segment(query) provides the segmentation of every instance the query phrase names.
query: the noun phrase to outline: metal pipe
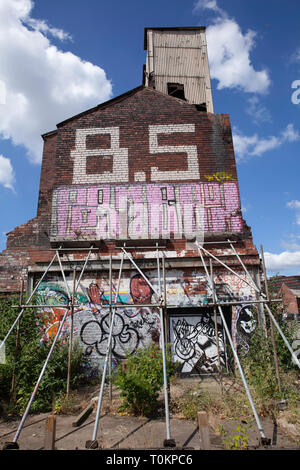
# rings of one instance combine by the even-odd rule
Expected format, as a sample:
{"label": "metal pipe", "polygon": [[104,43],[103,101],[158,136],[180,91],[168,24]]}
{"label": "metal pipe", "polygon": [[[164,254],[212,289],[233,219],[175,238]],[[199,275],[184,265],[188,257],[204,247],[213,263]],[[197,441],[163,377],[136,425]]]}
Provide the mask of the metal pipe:
{"label": "metal pipe", "polygon": [[151,289],[152,289],[158,300],[159,302],[160,300],[160,296],[159,296],[154,288],[150,282],[137,265],[132,258],[126,251],[122,246],[122,249],[125,254],[129,260],[135,267],[141,275],[145,280]]}
{"label": "metal pipe", "polygon": [[[20,434],[25,421],[30,409],[31,405],[33,401],[45,371],[57,341],[59,337],[63,327],[65,321],[70,309],[69,305],[68,308],[64,314],[63,318],[61,321],[59,328],[52,344],[45,362],[42,369],[39,377],[37,381],[31,397],[29,401],[22,419],[15,436],[13,442],[16,442]],[[86,262],[82,270],[81,277],[83,273],[86,265]],[[79,281],[76,287],[76,292],[79,285]],[[54,261],[56,254],[55,255],[52,261]],[[87,259],[87,262],[90,254],[90,252]]]}
{"label": "metal pipe", "polygon": [[12,442],[17,442],[19,436],[30,409],[31,405],[33,401],[43,376],[49,361],[58,338],[59,338],[61,332],[69,310],[69,308],[65,313],[58,330],[56,334],[55,338],[52,344],[45,362],[38,379],[35,386],[32,394],[25,411],[21,421],[14,438]]}
{"label": "metal pipe", "polygon": [[[224,302],[208,303],[201,306],[206,307],[211,307],[221,305],[221,306],[238,305],[243,305],[246,303],[252,304],[255,303],[263,304],[265,303],[282,302],[282,299],[272,299],[268,302],[267,300],[256,300],[258,301],[251,300],[247,301],[243,300],[232,302]],[[35,305],[32,304],[28,305],[13,305],[12,308],[35,308],[46,307],[50,308],[54,307],[59,308],[67,308],[69,304],[39,304]],[[124,307],[129,308],[133,308],[150,307],[148,308],[156,307],[160,307],[162,303],[152,304],[130,304],[121,303],[117,304],[114,304],[115,307],[120,308]],[[110,308],[109,304],[101,304],[101,308]],[[178,308],[178,304],[176,305],[171,304],[167,307],[172,308]],[[74,307],[80,307],[80,304],[74,303]],[[182,306],[179,308],[190,308],[190,305],[186,306],[188,307]]]}
{"label": "metal pipe", "polygon": [[[58,308],[66,308],[69,306],[69,302],[68,304],[38,304],[20,305],[13,305],[12,308],[39,308],[44,307],[53,308],[51,307]],[[74,306],[80,306],[80,304],[74,304]]]}
{"label": "metal pipe", "polygon": [[[280,394],[281,398],[282,396],[281,381],[279,369],[278,357],[276,344],[274,332],[274,329],[272,321],[270,323],[271,338],[273,349],[273,353],[275,366],[275,370]],[[262,245],[260,245],[261,257],[262,259],[263,275],[264,273],[265,290],[268,302],[269,300],[269,291],[267,281],[266,269],[265,265],[263,249]]]}
{"label": "metal pipe", "polygon": [[[202,247],[201,248],[203,251],[214,259],[231,272],[251,287],[254,287],[250,284],[243,278],[237,273],[234,271],[228,266],[216,257],[211,253],[206,250]],[[256,290],[259,292],[258,288],[256,287],[255,291]],[[199,245],[198,243],[198,247],[199,249]]]}
{"label": "metal pipe", "polygon": [[[167,439],[170,440],[170,424],[169,409],[168,392],[167,373],[166,362],[165,339],[165,333],[163,313],[163,309],[161,306],[160,309],[161,333],[162,345],[163,367],[164,387],[165,414],[166,420],[166,431]],[[159,253],[157,249],[157,261],[158,281],[159,295],[161,296],[162,291],[161,286],[160,266]]]}
{"label": "metal pipe", "polygon": [[[219,371],[221,371],[220,352],[219,344],[218,329],[217,318],[216,307],[215,305],[213,309],[214,311],[214,319],[215,329],[216,343],[217,349],[218,363]],[[215,302],[215,297],[216,293],[215,292],[215,288],[213,272],[213,268],[211,258],[210,261],[210,273],[212,289],[213,301],[214,304]]]}
{"label": "metal pipe", "polygon": [[[266,297],[266,296],[261,290],[259,286],[261,284],[256,284],[247,269],[245,265],[233,246],[231,245],[232,249],[235,253],[243,268],[251,283],[253,284],[254,290],[256,290],[256,294],[258,299],[262,296]],[[260,321],[261,327],[263,327],[265,332],[265,335],[267,335],[266,327],[263,313],[263,309],[259,304],[259,317],[258,317]],[[260,303],[259,301],[257,302],[252,301],[251,303]]]}
{"label": "metal pipe", "polygon": [[[109,318],[110,324],[111,326],[112,320],[112,256],[110,253],[109,273],[109,308],[110,306],[109,313]],[[112,385],[111,381],[112,375],[112,350],[111,345],[110,343],[109,352],[109,398],[111,402],[112,400]]]}
{"label": "metal pipe", "polygon": [[[100,250],[100,247],[84,247],[78,248],[80,247],[72,248],[65,248],[62,247],[58,248],[59,251],[74,251],[72,252],[81,251],[86,251],[91,250],[96,251]],[[57,248],[52,248],[49,250],[53,251],[56,250],[57,252]]]}
{"label": "metal pipe", "polygon": [[[222,309],[219,305],[218,307],[219,312],[222,319],[223,325],[226,333],[237,365],[244,385],[245,390],[249,400],[257,425],[257,426],[262,438],[265,438],[265,435],[255,407],[247,382],[236,351],[224,316]],[[204,247],[198,247],[198,251],[207,276],[207,279],[211,286],[211,284],[207,269],[203,257],[201,250]],[[215,294],[217,301],[218,299],[217,294]]]}
{"label": "metal pipe", "polygon": [[265,306],[274,324],[282,337],[283,340],[290,352],[297,366],[300,368],[300,363],[298,359],[293,350],[289,344],[286,338],[277,322],[272,313],[267,303]]}
{"label": "metal pipe", "polygon": [[70,332],[69,341],[68,362],[67,383],[67,387],[66,394],[68,397],[70,390],[71,368],[72,349],[73,345],[73,330],[74,304],[75,290],[76,274],[76,270],[74,267],[73,274],[73,286],[72,295],[71,316],[71,321]]}
{"label": "metal pipe", "polygon": [[68,300],[72,299],[71,298],[69,287],[65,277],[65,275],[62,265],[58,250],[56,252],[59,263],[59,264],[61,271],[65,286],[66,286],[66,288],[68,295]]}
{"label": "metal pipe", "polygon": [[265,438],[264,430],[263,429],[258,415],[256,411],[250,390],[249,390],[247,382],[245,378],[244,373],[242,368],[236,351],[233,342],[227,325],[223,314],[222,309],[219,305],[218,309],[221,316],[226,333],[233,353],[235,359],[245,388],[254,416],[257,424],[258,429],[262,438]]}
{"label": "metal pipe", "polygon": [[80,284],[81,280],[82,277],[87,264],[89,260],[90,254],[91,256],[91,252],[93,248],[94,247],[91,247],[87,257],[86,259],[83,267],[81,273],[77,282],[76,289],[76,293]]}
{"label": "metal pipe", "polygon": [[[165,334],[166,342],[168,342],[167,320],[167,297],[166,278],[165,260],[165,256],[163,252],[162,261],[162,265],[163,285],[163,300],[164,308],[165,328]],[[172,305],[169,306],[172,307]]]}
{"label": "metal pipe", "polygon": [[[57,255],[55,254],[49,265],[34,289],[25,305],[27,305],[33,296],[44,278],[48,272],[55,259]],[[15,326],[19,321],[24,311],[24,307],[19,314],[16,319],[13,323],[10,329],[4,339],[0,345],[0,349],[2,348],[6,341],[8,337],[9,337]]]}
{"label": "metal pipe", "polygon": [[[97,437],[98,428],[101,408],[103,398],[103,394],[105,382],[107,367],[109,353],[112,336],[114,321],[116,310],[116,308],[113,309],[112,318],[109,334],[107,349],[105,360],[104,368],[102,373],[102,377],[99,395],[96,415],[94,428],[93,432],[92,441],[95,441]],[[120,282],[122,270],[124,258],[124,253],[121,260],[119,276],[117,290],[117,294],[116,298],[118,297],[119,291]]]}
{"label": "metal pipe", "polygon": [[[154,251],[158,248],[162,249],[166,249],[168,247],[164,246],[137,246],[139,247],[133,246],[126,246],[126,243],[125,245],[123,245],[127,248],[125,249],[135,249],[139,250],[146,249],[152,249]],[[122,247],[115,247],[118,248],[124,248]]]}
{"label": "metal pipe", "polygon": [[235,254],[242,266],[251,283],[252,283],[253,289],[260,293],[260,291],[258,287],[254,282],[254,280],[252,278],[241,258],[237,252],[232,244],[230,242],[230,245]]}
{"label": "metal pipe", "polygon": [[[18,361],[19,346],[20,338],[20,320],[17,325],[16,338],[15,351],[13,369],[12,375],[11,392],[11,402],[15,404],[15,397],[16,399],[15,393],[15,389],[16,379],[15,375],[16,365]],[[19,300],[20,304],[22,303],[23,292],[24,288],[24,281],[22,278]]]}
{"label": "metal pipe", "polygon": [[228,240],[226,241],[204,241],[203,245],[204,243],[204,245],[211,244],[217,244],[232,243],[237,243],[237,241],[232,241]]}

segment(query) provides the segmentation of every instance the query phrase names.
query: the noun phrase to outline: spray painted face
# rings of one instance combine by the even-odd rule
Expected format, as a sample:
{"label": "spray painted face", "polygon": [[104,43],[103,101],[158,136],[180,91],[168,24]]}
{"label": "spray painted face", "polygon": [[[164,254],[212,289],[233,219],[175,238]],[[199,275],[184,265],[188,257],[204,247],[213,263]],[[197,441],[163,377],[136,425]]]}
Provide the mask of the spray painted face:
{"label": "spray painted face", "polygon": [[256,320],[255,320],[251,311],[249,307],[243,307],[240,312],[238,321],[241,329],[247,334],[250,334],[255,330],[256,326]]}
{"label": "spray painted face", "polygon": [[152,295],[150,287],[147,283],[144,278],[139,275],[135,275],[131,280],[130,287],[131,295],[134,301],[134,303],[141,304],[147,304],[151,303],[151,295]]}

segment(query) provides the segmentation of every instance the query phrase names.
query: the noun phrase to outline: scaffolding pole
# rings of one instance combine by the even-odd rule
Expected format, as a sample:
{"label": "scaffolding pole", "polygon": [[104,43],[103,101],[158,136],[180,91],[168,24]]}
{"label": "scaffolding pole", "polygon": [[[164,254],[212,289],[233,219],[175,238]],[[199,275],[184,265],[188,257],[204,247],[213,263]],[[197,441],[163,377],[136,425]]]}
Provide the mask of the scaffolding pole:
{"label": "scaffolding pole", "polygon": [[76,268],[74,268],[73,271],[73,287],[72,294],[71,315],[71,321],[69,339],[68,363],[67,382],[67,384],[66,395],[69,396],[70,389],[71,373],[72,347],[73,349],[73,333],[74,313],[74,304],[75,292],[76,272]]}
{"label": "scaffolding pole", "polygon": [[[166,419],[166,423],[167,437],[164,442],[164,446],[171,447],[175,446],[175,441],[170,438],[169,413],[168,399],[167,392],[167,382],[166,365],[165,348],[164,325],[164,321],[162,313],[163,311],[161,303],[159,307],[160,312],[161,324],[162,347],[163,359],[163,365],[164,383],[165,399]],[[158,293],[148,279],[133,260],[132,256],[129,255],[123,247],[121,247],[123,252],[129,260],[141,275],[147,283],[156,296],[158,301],[162,303],[161,287],[161,283],[159,278],[159,291]],[[158,271],[160,274],[160,269]],[[158,247],[157,252],[158,254]]]}
{"label": "scaffolding pole", "polygon": [[[112,256],[110,253],[109,272],[109,316],[110,326],[112,322]],[[110,403],[112,400],[112,380],[111,382],[112,374],[112,350],[111,345],[110,343],[109,354],[109,397]]]}
{"label": "scaffolding pole", "polygon": [[[271,321],[270,323],[271,337],[273,349],[273,353],[275,366],[275,370],[278,384],[279,392],[282,399],[281,379],[280,376],[278,359],[276,343],[275,339],[273,322]],[[265,265],[263,249],[262,244],[260,247],[262,261],[262,265],[264,277],[265,285],[265,293],[267,297],[268,302],[269,300],[269,291],[267,282],[266,269]]]}
{"label": "scaffolding pole", "polygon": [[[29,304],[30,301],[34,295],[42,281],[48,272],[54,261],[57,256],[56,252],[46,270],[43,274],[41,278],[32,292],[25,305]],[[0,346],[0,350],[4,345],[14,328],[19,321],[24,312],[24,307],[19,314],[16,319],[13,323],[10,329],[4,339],[1,343]]]}
{"label": "scaffolding pole", "polygon": [[[165,333],[163,309],[161,306],[159,309],[160,313],[161,331],[161,343],[163,363],[164,390],[165,411],[166,427],[166,439],[164,442],[164,447],[176,447],[175,441],[171,439],[170,434],[170,423],[169,410],[168,387],[167,375],[166,358]],[[157,248],[157,263],[158,285],[158,291],[161,299],[162,291],[161,285],[160,264],[159,252]],[[166,298],[165,301],[166,304]]]}
{"label": "scaffolding pole", "polygon": [[[270,317],[270,318],[274,324],[282,338],[286,346],[290,352],[293,359],[298,367],[300,368],[300,363],[292,348],[288,342],[282,330],[273,315],[269,307],[268,303],[277,301],[277,299],[272,299],[271,302],[268,298],[266,299],[268,292],[266,273],[264,258],[262,247],[261,248],[261,252],[263,268],[264,271],[266,294],[260,292],[260,295],[264,297],[264,299],[263,300],[260,296],[259,304],[260,302],[267,310]],[[246,269],[246,275],[250,276]],[[259,291],[259,288],[255,285],[257,291]],[[251,277],[252,284],[254,282]],[[251,303],[255,303],[252,300]]]}
{"label": "scaffolding pole", "polygon": [[[26,419],[38,389],[43,376],[52,354],[55,346],[60,335],[64,324],[68,314],[71,308],[69,304],[61,321],[57,332],[50,349],[42,369],[33,391],[22,418],[19,426],[12,442],[17,446],[17,441],[19,437]],[[90,255],[91,251],[90,251],[87,257],[86,263],[84,265],[81,272],[80,279],[81,279],[88,260]],[[79,285],[78,281],[76,288],[76,292]],[[51,262],[47,270],[47,272],[50,268]],[[57,255],[55,253],[55,256],[52,261],[53,261]]]}
{"label": "scaffolding pole", "polygon": [[134,261],[131,255],[130,256],[122,246],[121,248],[128,259],[133,265],[136,269],[141,275],[147,283],[152,291],[153,291],[157,298],[158,302],[161,302],[161,297],[156,291],[153,286],[149,281],[148,279],[137,265]]}
{"label": "scaffolding pole", "polygon": [[[110,356],[111,344],[116,308],[114,307],[112,311],[112,316],[110,326],[109,336],[108,341],[107,350],[105,358],[104,368],[103,369],[101,382],[98,400],[97,409],[94,428],[92,438],[92,440],[86,442],[86,448],[92,448],[98,447],[97,437],[100,415],[102,405],[104,388],[109,356]],[[123,268],[124,254],[123,252],[121,260],[119,275],[116,296],[116,301],[118,297],[121,279],[122,270]]]}
{"label": "scaffolding pole", "polygon": [[71,300],[71,296],[68,284],[66,280],[64,271],[62,265],[58,249],[56,252],[56,253],[58,260],[62,275],[67,292],[68,296],[68,300],[70,301]]}
{"label": "scaffolding pole", "polygon": [[[245,390],[249,400],[254,416],[256,421],[257,427],[261,436],[261,442],[266,444],[266,437],[254,404],[251,393],[248,386],[244,373],[242,368],[235,348],[223,313],[222,309],[219,305],[218,308],[230,345],[237,365],[244,385]],[[207,251],[198,245],[198,250],[206,275],[208,283],[211,285],[209,274],[201,251],[202,249],[205,253]],[[218,300],[217,294],[215,294],[217,302]]]}
{"label": "scaffolding pole", "polygon": [[[217,261],[251,287],[255,288],[256,292],[258,292],[260,297],[260,301],[254,301],[250,300],[251,304],[258,303],[264,305],[267,310],[270,317],[275,326],[282,337],[285,344],[289,350],[291,354],[293,359],[298,367],[300,368],[300,363],[298,359],[277,322],[272,313],[268,305],[269,302],[283,301],[279,299],[274,299],[270,300],[266,299],[266,294],[260,291],[260,290],[254,283],[253,279],[251,277],[251,284],[244,279],[239,275],[232,270],[228,266],[206,250],[202,246],[201,248],[202,250]],[[223,305],[237,304],[235,305],[246,303],[243,301],[235,303],[227,303]]]}
{"label": "scaffolding pole", "polygon": [[58,339],[62,330],[65,320],[70,309],[68,309],[65,313],[63,318],[61,321],[60,325],[50,349],[47,357],[40,374],[35,386],[32,394],[25,411],[22,418],[19,426],[13,440],[13,443],[17,443],[20,434],[26,419],[39,386],[47,366],[55,346]]}
{"label": "scaffolding pole", "polygon": [[[226,302],[228,301],[222,302],[208,303],[201,305],[204,307],[213,307],[219,305],[225,307],[227,306],[242,305],[246,303],[257,304],[255,303],[261,304],[268,303],[268,300],[255,300],[257,301],[251,300],[246,302],[245,300],[238,300],[240,301]],[[142,304],[132,304],[120,303],[114,304],[115,307],[120,308],[137,308],[150,307],[148,308],[158,307],[158,308],[162,305],[161,301],[160,303]],[[29,305],[12,305],[12,308],[38,308],[42,307],[55,308],[62,308],[69,304],[41,304],[35,305],[34,303]],[[169,304],[167,308],[178,308],[178,304]],[[272,299],[271,303],[278,302],[282,302],[282,299]],[[105,308],[109,309],[111,307],[106,304],[102,304],[101,308],[105,309]],[[78,307],[81,305],[74,303],[74,307]],[[188,307],[181,307],[182,308],[190,308]]]}
{"label": "scaffolding pole", "polygon": [[[253,283],[253,282],[250,283],[243,278],[237,273],[215,256],[211,253],[206,250],[202,247],[201,248],[204,252],[206,254],[213,258],[215,260],[232,273],[245,283],[256,290],[257,292],[261,294],[260,290],[255,286],[254,288]],[[199,248],[199,243],[198,246]],[[252,281],[252,278],[251,279]]]}
{"label": "scaffolding pole", "polygon": [[[219,372],[221,372],[220,352],[219,343],[218,330],[217,317],[216,306],[213,307],[214,315],[215,332],[216,340],[217,352],[218,360],[218,364]],[[214,280],[213,272],[213,268],[211,258],[210,260],[210,269],[211,285],[212,289],[213,303],[217,302],[216,301],[216,296]]]}
{"label": "scaffolding pole", "polygon": [[281,336],[285,344],[290,352],[292,357],[299,369],[300,369],[300,364],[299,360],[295,354],[295,353],[290,345],[287,340],[285,336],[277,322],[272,313],[268,305],[266,304],[265,303],[265,308],[266,308],[270,317]]}

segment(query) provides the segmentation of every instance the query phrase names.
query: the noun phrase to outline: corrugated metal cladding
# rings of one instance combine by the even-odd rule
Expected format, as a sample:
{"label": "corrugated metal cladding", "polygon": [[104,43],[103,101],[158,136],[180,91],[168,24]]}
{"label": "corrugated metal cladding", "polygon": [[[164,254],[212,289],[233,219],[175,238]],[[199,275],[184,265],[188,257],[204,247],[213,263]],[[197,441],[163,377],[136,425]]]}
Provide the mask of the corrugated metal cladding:
{"label": "corrugated metal cladding", "polygon": [[146,73],[154,72],[155,78],[155,88],[164,93],[168,93],[167,83],[180,83],[184,85],[185,98],[192,104],[200,104],[204,102],[207,104],[207,110],[213,113],[213,106],[206,44],[205,31],[196,29],[184,31],[174,29],[174,31],[149,29],[147,32],[147,47],[148,51],[147,56]]}

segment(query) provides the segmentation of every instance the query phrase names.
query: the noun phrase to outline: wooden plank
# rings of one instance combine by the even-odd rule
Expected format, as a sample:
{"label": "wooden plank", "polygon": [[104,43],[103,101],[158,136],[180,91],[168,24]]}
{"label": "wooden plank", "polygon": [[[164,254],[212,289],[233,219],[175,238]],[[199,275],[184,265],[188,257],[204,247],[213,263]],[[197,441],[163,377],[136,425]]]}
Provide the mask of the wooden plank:
{"label": "wooden plank", "polygon": [[210,442],[210,438],[208,420],[207,413],[205,412],[198,412],[198,420],[199,432],[201,444],[201,450],[209,450],[211,449]]}
{"label": "wooden plank", "polygon": [[45,433],[44,449],[47,450],[53,450],[55,449],[55,445],[56,425],[56,416],[52,415],[51,415],[46,418]]}
{"label": "wooden plank", "polygon": [[80,414],[77,418],[72,424],[73,427],[77,427],[81,425],[89,416],[92,412],[94,408],[94,407],[93,403],[90,403]]}

